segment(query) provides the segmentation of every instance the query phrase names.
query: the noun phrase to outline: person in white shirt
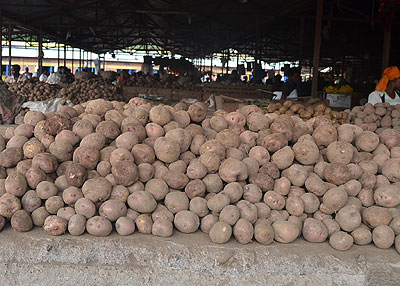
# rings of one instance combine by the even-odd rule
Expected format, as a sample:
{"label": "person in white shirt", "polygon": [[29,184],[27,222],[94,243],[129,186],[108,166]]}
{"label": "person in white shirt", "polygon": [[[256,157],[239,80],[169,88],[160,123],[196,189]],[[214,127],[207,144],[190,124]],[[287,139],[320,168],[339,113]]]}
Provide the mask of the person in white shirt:
{"label": "person in white shirt", "polygon": [[48,78],[49,74],[49,72],[46,68],[43,73],[40,75],[39,80],[39,81],[44,82],[46,82]]}
{"label": "person in white shirt", "polygon": [[400,104],[400,92],[399,94],[400,86],[400,72],[397,66],[392,66],[385,69],[379,82],[375,89],[368,97],[368,103],[373,105],[377,103],[388,103],[392,105]]}

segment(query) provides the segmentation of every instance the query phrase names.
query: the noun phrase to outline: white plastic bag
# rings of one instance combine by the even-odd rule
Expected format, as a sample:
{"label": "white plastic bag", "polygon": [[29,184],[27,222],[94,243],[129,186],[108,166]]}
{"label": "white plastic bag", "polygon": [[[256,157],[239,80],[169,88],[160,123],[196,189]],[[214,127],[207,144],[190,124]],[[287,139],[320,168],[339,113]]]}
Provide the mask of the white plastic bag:
{"label": "white plastic bag", "polygon": [[52,98],[54,99],[50,99],[43,101],[30,101],[23,103],[22,108],[27,108],[33,111],[40,111],[44,113],[47,112],[56,112],[60,110],[62,106],[71,103],[62,98]]}

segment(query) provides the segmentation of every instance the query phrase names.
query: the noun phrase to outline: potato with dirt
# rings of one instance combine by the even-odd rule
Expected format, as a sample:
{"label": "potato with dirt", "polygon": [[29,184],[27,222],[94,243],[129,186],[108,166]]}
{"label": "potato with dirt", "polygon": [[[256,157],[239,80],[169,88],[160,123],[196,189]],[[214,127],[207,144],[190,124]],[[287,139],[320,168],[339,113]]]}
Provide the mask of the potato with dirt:
{"label": "potato with dirt", "polygon": [[374,200],[376,204],[376,205],[384,207],[391,208],[398,206],[400,203],[400,189],[398,186],[394,185],[383,185],[385,186],[378,187],[374,192]]}
{"label": "potato with dirt", "polygon": [[96,216],[89,218],[86,223],[86,229],[88,233],[94,236],[104,237],[108,236],[111,232],[112,230],[112,226],[111,222],[107,219],[101,216]]}
{"label": "potato with dirt", "polygon": [[97,177],[88,180],[83,184],[82,188],[82,192],[85,198],[90,199],[93,203],[97,203],[99,201],[104,201],[108,199],[111,193],[112,186],[108,181],[107,179],[101,177]]}
{"label": "potato with dirt", "polygon": [[385,225],[380,225],[376,227],[375,227],[372,232],[372,239],[376,247],[383,249],[387,249],[390,248],[393,244],[395,239],[395,235],[394,232],[389,226]]}
{"label": "potato with dirt", "polygon": [[320,242],[324,242],[327,239],[328,235],[328,230],[324,223],[316,219],[312,218],[306,218],[303,224],[302,233],[302,234],[305,240],[316,243]]}
{"label": "potato with dirt", "polygon": [[254,234],[254,229],[252,224],[248,221],[242,218],[240,218],[236,223],[233,228],[233,234],[235,239],[241,244],[246,244],[251,242]]}
{"label": "potato with dirt", "polygon": [[85,232],[86,226],[86,217],[80,214],[75,214],[69,219],[68,224],[68,232],[72,235],[77,236],[81,235]]}
{"label": "potato with dirt", "polygon": [[338,223],[340,225],[341,229],[347,232],[351,232],[358,228],[361,224],[362,219],[359,210],[352,206],[345,206],[339,210],[336,214],[335,219]]}
{"label": "potato with dirt", "polygon": [[277,221],[272,224],[272,227],[274,231],[274,239],[279,242],[282,243],[288,243],[292,242],[297,239],[300,234],[300,231],[298,227],[295,223],[287,221]]}
{"label": "potato with dirt", "polygon": [[115,224],[115,228],[118,234],[124,236],[132,234],[135,230],[135,223],[131,218],[127,217],[121,217],[119,218],[118,218]]}
{"label": "potato with dirt", "polygon": [[181,232],[186,233],[192,233],[196,231],[199,227],[200,225],[200,221],[198,216],[194,213],[190,211],[186,210],[181,210],[175,214],[174,222],[174,226]]}
{"label": "potato with dirt", "polygon": [[209,232],[209,236],[211,240],[213,243],[222,244],[228,242],[232,235],[232,228],[230,225],[225,222],[220,221],[213,224]]}
{"label": "potato with dirt", "polygon": [[61,235],[67,230],[68,222],[64,219],[55,215],[49,215],[45,220],[43,226],[43,228],[48,234],[56,236]]}
{"label": "potato with dirt", "polygon": [[347,233],[342,231],[339,231],[334,233],[330,236],[329,243],[333,248],[337,250],[344,251],[350,249],[353,244],[354,240],[352,236]]}
{"label": "potato with dirt", "polygon": [[110,199],[101,204],[101,205],[99,209],[99,215],[104,217],[113,222],[120,218],[125,216],[127,212],[127,208],[125,203],[118,200],[116,200]]}
{"label": "potato with dirt", "polygon": [[25,210],[19,210],[15,212],[11,218],[11,227],[15,230],[19,232],[26,232],[31,230],[33,226],[33,223],[30,214]]}

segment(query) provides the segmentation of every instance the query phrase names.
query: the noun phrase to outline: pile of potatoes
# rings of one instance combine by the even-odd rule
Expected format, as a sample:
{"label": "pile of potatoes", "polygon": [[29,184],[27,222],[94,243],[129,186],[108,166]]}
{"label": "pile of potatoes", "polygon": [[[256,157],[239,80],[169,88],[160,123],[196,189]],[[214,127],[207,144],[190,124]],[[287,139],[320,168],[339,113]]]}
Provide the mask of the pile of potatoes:
{"label": "pile of potatoes", "polygon": [[323,116],[327,118],[332,120],[333,123],[344,124],[346,119],[347,113],[342,111],[343,112],[334,111],[324,103],[320,102],[312,103],[314,102],[306,103],[302,103],[297,101],[287,100],[283,102],[272,103],[268,105],[267,110],[270,113],[275,113],[279,115],[284,114],[291,116],[296,115],[305,120],[312,119],[310,118]]}
{"label": "pile of potatoes", "polygon": [[42,101],[53,98],[57,97],[59,90],[59,86],[53,85],[39,81],[37,79],[28,80],[22,81],[18,83],[13,83],[8,86],[9,90],[17,94],[24,96],[26,99],[26,101]]}
{"label": "pile of potatoes", "polygon": [[120,95],[117,91],[116,87],[108,83],[104,80],[100,78],[93,78],[91,79],[83,79],[75,80],[72,84],[65,88],[61,89],[59,93],[59,97],[69,100],[75,104],[80,104],[92,100],[101,98],[108,100],[120,100]]}
{"label": "pile of potatoes", "polygon": [[324,116],[305,121],[298,117],[273,113],[265,114],[260,108],[250,105],[230,113],[219,110],[206,119],[207,106],[199,102],[188,106],[180,102],[174,106],[162,105],[153,106],[141,98],[132,98],[128,104],[100,99],[91,101],[85,106],[63,107],[57,114],[28,111],[21,126],[8,128],[4,137],[0,137],[0,229],[9,221],[16,231],[29,231],[34,226],[43,227],[48,234],[59,235],[68,232],[72,235],[82,235],[85,231],[94,236],[108,236],[114,228],[119,235],[130,235],[136,231],[163,237],[173,236],[174,230],[184,233],[192,233],[198,230],[208,234],[213,243],[225,243],[233,237],[240,243],[245,244],[256,241],[266,246],[274,242],[289,243],[302,236],[306,241],[318,243],[328,240],[333,249],[348,250],[353,244],[365,245],[373,242],[377,247],[385,249],[394,246],[400,252],[400,131],[389,128],[378,134],[350,124],[334,125]]}
{"label": "pile of potatoes", "polygon": [[391,105],[388,103],[378,103],[374,105],[368,103],[363,106],[357,106],[350,110],[344,110],[347,114],[346,123],[350,123],[356,125],[360,127],[364,130],[367,130],[378,133],[378,134],[387,129],[393,128],[400,131],[400,105]]}

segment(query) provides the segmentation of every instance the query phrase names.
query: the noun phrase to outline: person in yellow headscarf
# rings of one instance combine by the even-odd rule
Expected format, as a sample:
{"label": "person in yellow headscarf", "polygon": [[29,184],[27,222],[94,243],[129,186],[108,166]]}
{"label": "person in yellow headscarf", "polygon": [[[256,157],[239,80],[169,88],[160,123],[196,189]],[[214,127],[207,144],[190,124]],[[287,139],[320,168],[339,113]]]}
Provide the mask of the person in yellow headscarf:
{"label": "person in yellow headscarf", "polygon": [[374,104],[379,103],[386,102],[392,105],[400,104],[400,72],[397,66],[392,66],[385,69],[379,82],[375,89],[375,91],[370,94],[368,98],[368,103]]}

